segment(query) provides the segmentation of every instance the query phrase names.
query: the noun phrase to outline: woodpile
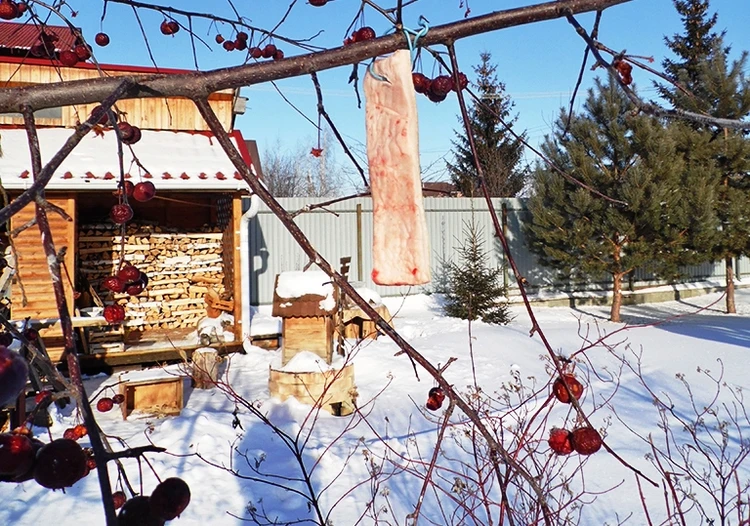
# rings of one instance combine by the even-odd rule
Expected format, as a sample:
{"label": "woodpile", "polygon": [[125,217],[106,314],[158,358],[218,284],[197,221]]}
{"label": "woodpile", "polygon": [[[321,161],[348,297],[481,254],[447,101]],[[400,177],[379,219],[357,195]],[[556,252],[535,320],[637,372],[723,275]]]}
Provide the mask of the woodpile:
{"label": "woodpile", "polygon": [[[138,331],[194,327],[200,319],[206,316],[205,295],[211,288],[221,296],[224,292],[224,266],[222,252],[222,231],[214,227],[205,227],[198,232],[187,232],[176,229],[146,224],[129,224],[123,240],[120,228],[114,225],[98,224],[80,227],[78,243],[79,269],[103,299],[105,303],[118,303],[126,308],[125,328]],[[124,293],[112,293],[101,286],[102,280],[116,272],[120,263],[121,249],[125,260],[147,274],[149,281],[147,288],[138,296],[130,296]]]}

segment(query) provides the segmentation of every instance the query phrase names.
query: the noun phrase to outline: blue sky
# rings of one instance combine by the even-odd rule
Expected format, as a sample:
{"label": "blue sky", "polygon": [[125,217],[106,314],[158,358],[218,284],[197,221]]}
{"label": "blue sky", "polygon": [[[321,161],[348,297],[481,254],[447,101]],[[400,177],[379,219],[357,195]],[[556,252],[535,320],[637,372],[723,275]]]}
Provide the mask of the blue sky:
{"label": "blue sky", "polygon": [[[515,129],[527,131],[531,143],[537,145],[548,132],[561,107],[568,105],[582,59],[585,44],[565,20],[557,20],[499,31],[462,40],[456,43],[460,67],[470,76],[481,51],[490,51],[497,66],[498,76],[515,102],[519,118]],[[662,38],[681,31],[681,24],[670,0],[635,0],[606,10],[600,29],[600,40],[610,48],[653,57],[657,67],[668,52]],[[282,98],[270,83],[242,88],[242,95],[248,98],[247,113],[238,118],[237,125],[246,137],[257,140],[262,151],[272,148],[292,149],[313,147],[316,142],[316,129]],[[279,34],[304,40],[321,32],[312,42],[328,48],[340,44],[361,3],[357,0],[333,0],[321,9],[298,0],[279,30]],[[458,126],[458,105],[454,95],[438,105],[419,95],[420,141],[422,164],[426,180],[444,179],[444,158],[450,158],[451,141]],[[354,90],[348,82],[350,67],[331,70],[320,74],[326,109],[350,145],[358,152],[364,153],[364,108],[358,108]],[[108,48],[96,48],[99,61],[146,65],[151,63],[131,8],[111,3],[101,28],[113,38]],[[157,31],[162,17],[155,13],[142,12],[141,18],[145,26],[156,62],[163,67],[194,68],[189,39],[183,32],[167,38]],[[750,0],[711,0],[711,9],[719,14],[717,28],[727,30],[727,42],[732,45],[735,57],[743,50],[750,50]],[[434,26],[463,18],[466,0],[420,0],[405,9],[404,21],[408,25],[416,25],[421,14]],[[309,76],[278,81],[277,86],[299,110],[316,121],[316,97]],[[244,55],[238,52],[228,53],[213,43],[216,29],[202,26],[196,32],[212,45],[212,52],[198,47],[200,69],[212,69],[240,63]],[[275,26],[291,3],[284,0],[264,0],[250,3],[251,24],[263,27]],[[90,7],[95,2],[78,0],[78,5],[85,5],[74,21],[89,36],[99,30],[101,11]],[[468,0],[472,17],[496,10],[528,5],[528,1]],[[375,11],[368,9],[356,25],[369,24],[381,35],[389,30],[388,23]],[[651,83],[654,77],[645,72],[634,70],[634,80],[645,97],[654,95]],[[206,2],[184,0],[173,5],[180,8],[207,12]],[[231,17],[228,5],[222,0],[210,2],[212,13]],[[425,56],[421,65],[422,72],[429,76],[438,74],[432,59]],[[585,27],[591,28],[594,15],[582,15],[578,18]],[[335,160],[344,167],[350,165],[338,147]],[[298,53],[295,49],[277,42],[288,56]],[[584,88],[597,73],[587,70]],[[384,5],[395,5],[395,0],[387,0]]]}

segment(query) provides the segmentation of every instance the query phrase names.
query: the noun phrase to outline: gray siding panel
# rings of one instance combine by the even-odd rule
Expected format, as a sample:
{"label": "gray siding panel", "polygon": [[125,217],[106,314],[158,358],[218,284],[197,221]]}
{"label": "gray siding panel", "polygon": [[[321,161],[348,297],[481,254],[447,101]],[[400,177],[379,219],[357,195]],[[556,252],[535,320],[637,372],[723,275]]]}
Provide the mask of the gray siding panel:
{"label": "gray siding panel", "polygon": [[[316,249],[335,268],[339,268],[339,259],[348,256],[352,258],[349,275],[351,281],[361,281],[384,297],[418,293],[440,289],[443,263],[458,257],[457,250],[463,242],[465,230],[473,215],[492,266],[502,267],[505,263],[501,245],[494,235],[493,223],[483,198],[425,198],[425,209],[430,241],[433,282],[425,286],[411,287],[387,287],[374,285],[370,277],[372,269],[372,204],[370,198],[356,198],[299,214],[294,219]],[[249,232],[251,304],[268,304],[272,302],[275,276],[280,272],[303,269],[308,262],[307,257],[278,219],[262,203],[258,215],[250,221]],[[570,286],[559,279],[554,271],[540,265],[537,258],[528,250],[522,226],[529,217],[522,199],[496,199],[491,200],[498,216],[502,217],[502,205],[506,204],[509,244],[520,273],[535,287],[570,290]],[[689,279],[703,279],[724,280],[724,263],[706,263],[684,269]],[[303,209],[308,205],[326,202],[320,198],[281,198],[279,203],[291,212]],[[358,276],[357,217],[357,205],[361,205],[362,275]],[[658,283],[646,272],[638,271],[633,282],[635,287]],[[750,260],[742,257],[737,263],[738,277],[750,276]],[[511,289],[515,287],[515,278],[509,270],[507,283]]]}

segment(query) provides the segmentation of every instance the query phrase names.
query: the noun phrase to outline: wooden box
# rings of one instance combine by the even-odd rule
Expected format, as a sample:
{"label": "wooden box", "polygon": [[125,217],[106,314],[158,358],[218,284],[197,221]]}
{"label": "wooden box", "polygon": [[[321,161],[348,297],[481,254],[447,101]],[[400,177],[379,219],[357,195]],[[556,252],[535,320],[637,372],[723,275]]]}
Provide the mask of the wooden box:
{"label": "wooden box", "polygon": [[183,376],[156,374],[138,374],[142,373],[149,373],[149,371],[142,371],[121,376],[120,393],[124,395],[125,399],[121,406],[124,420],[134,411],[138,411],[158,415],[179,415],[183,406]]}

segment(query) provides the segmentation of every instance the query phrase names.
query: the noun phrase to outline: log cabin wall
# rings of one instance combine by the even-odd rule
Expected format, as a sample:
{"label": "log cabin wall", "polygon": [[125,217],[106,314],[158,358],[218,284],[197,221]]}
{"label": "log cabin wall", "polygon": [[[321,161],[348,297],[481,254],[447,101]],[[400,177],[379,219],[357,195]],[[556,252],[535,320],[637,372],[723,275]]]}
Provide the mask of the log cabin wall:
{"label": "log cabin wall", "polygon": [[[53,288],[46,257],[41,247],[41,237],[37,225],[32,225],[12,240],[13,251],[17,273],[14,277],[11,288],[11,310],[13,319],[22,320],[27,317],[34,319],[55,318],[59,316]],[[72,281],[74,276],[76,239],[75,206],[75,194],[67,194],[47,195],[48,202],[58,207],[68,214],[73,221],[67,221],[51,210],[47,214],[55,247],[58,252],[64,247],[68,247],[64,260]],[[35,206],[32,202],[11,218],[10,224],[11,230],[17,229],[35,218]],[[72,315],[74,302],[73,289],[63,270],[63,283],[69,308]],[[61,336],[62,332],[58,326],[40,331],[42,337],[51,338]]]}
{"label": "log cabin wall", "polygon": [[[209,129],[191,100],[182,98],[150,98],[144,99],[119,100],[116,107],[125,114],[128,122],[143,129],[180,130],[204,131]],[[54,67],[50,61],[31,59],[23,62],[5,57],[0,61],[0,79],[5,87],[12,87],[100,77],[98,71],[89,64],[75,67]],[[89,116],[90,112],[98,104],[89,104],[43,110],[37,114],[36,123],[40,125],[72,127]],[[225,90],[212,94],[209,98],[209,103],[226,129],[233,129],[234,90]],[[141,75],[138,71],[145,68],[133,68],[129,69],[125,66],[104,66],[103,71],[107,76]],[[0,115],[0,124],[24,125],[21,115],[7,115]]]}
{"label": "log cabin wall", "polygon": [[[111,195],[86,193],[79,201],[79,221],[78,266],[80,274],[89,282],[105,303],[118,303],[126,308],[126,330],[130,333],[161,329],[192,329],[206,314],[204,298],[209,286],[221,295],[225,295],[225,274],[228,268],[231,273],[233,262],[224,261],[223,243],[225,224],[230,218],[221,211],[231,205],[232,199],[222,194],[175,193],[163,194],[146,203],[132,202],[136,218],[128,223],[124,243],[124,259],[146,273],[149,278],[148,287],[138,297],[112,293],[101,286],[102,280],[115,273],[120,263],[121,229],[106,218],[115,198]],[[234,290],[228,289],[230,296]]]}

